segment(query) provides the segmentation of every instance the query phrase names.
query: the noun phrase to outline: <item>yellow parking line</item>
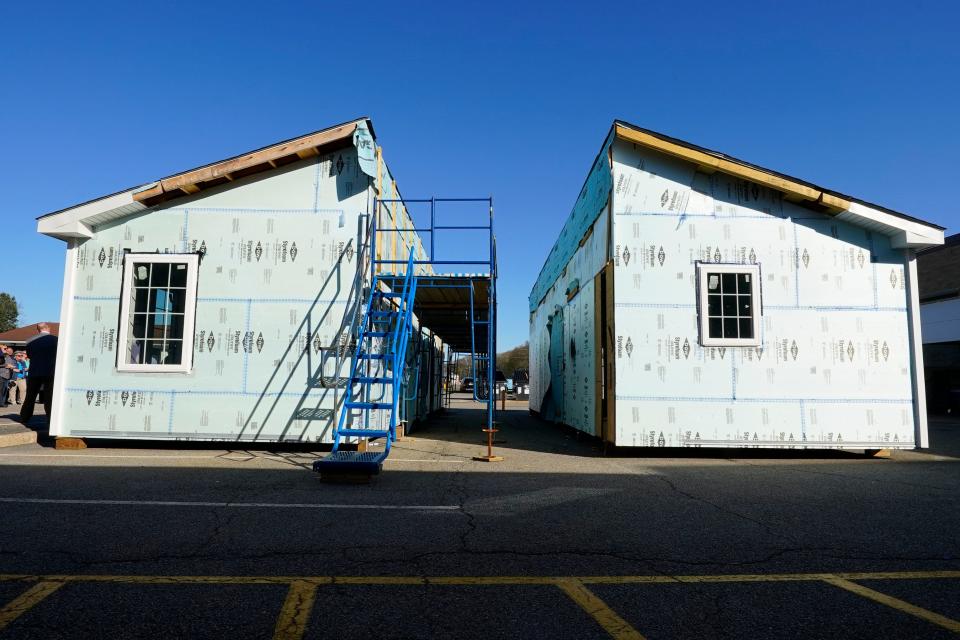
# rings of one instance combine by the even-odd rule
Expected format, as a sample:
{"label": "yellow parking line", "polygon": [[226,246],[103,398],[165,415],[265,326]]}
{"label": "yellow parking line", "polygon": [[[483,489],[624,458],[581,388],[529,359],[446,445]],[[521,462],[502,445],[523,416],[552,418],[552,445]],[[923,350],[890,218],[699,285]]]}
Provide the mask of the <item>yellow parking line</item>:
{"label": "yellow parking line", "polygon": [[346,576],[344,577],[335,577],[331,580],[334,584],[357,585],[379,585],[383,586],[394,585],[422,585],[426,583],[427,579],[423,577],[390,576],[378,577],[354,576]]}
{"label": "yellow parking line", "polygon": [[0,611],[0,631],[7,627],[13,621],[39,603],[60,588],[65,583],[57,581],[42,581],[35,584],[25,592],[5,605]]}
{"label": "yellow parking line", "polygon": [[825,577],[823,581],[902,612],[910,614],[947,629],[956,633],[960,633],[960,622],[904,601],[868,588],[845,579],[833,576],[835,577]]}
{"label": "yellow parking line", "polygon": [[894,579],[929,579],[952,578],[960,578],[960,571],[956,570],[947,570],[945,571],[926,571],[904,572],[857,572],[849,573],[835,572],[829,575],[849,580],[871,580]]}
{"label": "yellow parking line", "polygon": [[573,600],[585,611],[595,619],[611,637],[617,640],[644,640],[644,637],[627,622],[612,610],[609,606],[586,587],[583,583],[575,579],[565,578],[557,580],[556,585]]}
{"label": "yellow parking line", "polygon": [[517,576],[478,576],[476,577],[430,577],[425,580],[430,584],[445,585],[553,585],[566,578],[561,577]]}
{"label": "yellow parking line", "polygon": [[273,640],[298,640],[303,637],[317,593],[318,581],[296,580],[291,584],[276,624]]}

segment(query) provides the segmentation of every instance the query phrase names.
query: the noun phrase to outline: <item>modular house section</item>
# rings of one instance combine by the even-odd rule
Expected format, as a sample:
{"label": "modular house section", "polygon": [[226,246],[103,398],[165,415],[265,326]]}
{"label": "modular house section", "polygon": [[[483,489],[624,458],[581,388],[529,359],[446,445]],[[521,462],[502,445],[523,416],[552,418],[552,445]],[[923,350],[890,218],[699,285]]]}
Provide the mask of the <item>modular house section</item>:
{"label": "modular house section", "polygon": [[[369,283],[369,253],[365,234],[375,198],[399,198],[399,192],[376,144],[369,120],[361,119],[142,186],[41,218],[38,230],[68,242],[51,433],[56,436],[241,441],[329,441],[350,366],[352,324]],[[408,390],[407,421],[412,421],[437,407],[440,395],[435,376],[422,375],[418,391]],[[416,233],[395,233],[377,249],[383,258],[406,257],[411,246],[420,258],[424,252]],[[426,331],[416,331],[412,350],[427,369],[442,362],[441,343]],[[387,208],[379,226],[412,228],[404,207]]]}
{"label": "modular house section", "polygon": [[667,447],[682,446],[824,448],[909,448],[927,445],[923,377],[914,252],[943,242],[943,228],[619,121],[603,145],[574,208],[530,295],[531,408],[547,419],[566,424],[620,446]]}

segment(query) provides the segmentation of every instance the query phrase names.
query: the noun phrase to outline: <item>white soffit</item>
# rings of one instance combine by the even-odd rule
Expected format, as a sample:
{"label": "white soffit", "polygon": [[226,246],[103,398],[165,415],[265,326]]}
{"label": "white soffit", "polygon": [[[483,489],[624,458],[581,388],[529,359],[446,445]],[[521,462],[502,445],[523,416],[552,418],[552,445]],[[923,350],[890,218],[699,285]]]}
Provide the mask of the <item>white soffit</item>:
{"label": "white soffit", "polygon": [[38,219],[37,229],[39,233],[63,240],[74,238],[86,239],[93,237],[93,227],[132,214],[147,210],[146,206],[134,200],[133,195],[144,188],[152,186],[146,185],[91,202],[51,215]]}
{"label": "white soffit", "polygon": [[891,237],[891,247],[901,249],[917,249],[944,244],[944,231],[938,228],[890,214],[857,202],[852,202],[847,210],[838,213],[834,216],[839,219]]}

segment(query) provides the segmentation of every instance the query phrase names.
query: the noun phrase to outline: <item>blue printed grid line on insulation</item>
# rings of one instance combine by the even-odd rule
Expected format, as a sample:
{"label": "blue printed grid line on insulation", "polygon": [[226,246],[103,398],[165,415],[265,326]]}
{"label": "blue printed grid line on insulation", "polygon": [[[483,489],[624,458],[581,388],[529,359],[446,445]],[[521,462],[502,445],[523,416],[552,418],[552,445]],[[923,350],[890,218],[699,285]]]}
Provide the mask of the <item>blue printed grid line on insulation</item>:
{"label": "blue printed grid line on insulation", "polygon": [[731,350],[730,354],[731,356],[730,360],[731,372],[731,397],[735,400],[737,396],[736,380],[737,376],[735,361],[736,350]]}
{"label": "blue printed grid line on insulation", "polygon": [[[767,310],[788,311],[792,310],[801,311],[833,311],[888,312],[906,313],[906,307],[842,306],[828,306],[806,305],[802,306],[784,305],[770,305],[764,304],[762,309]],[[617,308],[660,309],[697,309],[695,304],[644,303],[643,303],[618,302],[613,305]]]}
{"label": "blue printed grid line on insulation", "polygon": [[793,258],[795,270],[794,284],[795,284],[795,304],[798,308],[800,305],[799,281],[800,269],[800,258],[797,225],[795,221],[791,220],[794,240],[794,253]]}
{"label": "blue printed grid line on insulation", "polygon": [[913,404],[913,399],[879,399],[875,398],[863,399],[838,398],[834,399],[826,398],[743,398],[721,397],[682,397],[660,396],[627,396],[618,394],[615,399],[627,401],[676,402],[725,403],[770,403],[781,404],[804,403],[827,404],[891,404],[896,405]]}
{"label": "blue printed grid line on insulation", "polygon": [[319,160],[315,164],[314,180],[313,189],[314,193],[313,202],[313,212],[317,212],[319,205],[319,194],[321,179],[321,169],[324,163]]}
{"label": "blue printed grid line on insulation", "polygon": [[[232,213],[241,214],[252,213],[261,214],[265,213],[270,214],[336,214],[341,215],[347,212],[345,209],[337,209],[329,208],[325,209],[317,208],[238,208],[216,207],[190,207],[189,211],[194,214],[213,213]],[[171,208],[164,211],[177,213],[186,210],[185,208]]]}
{"label": "blue printed grid line on insulation", "polygon": [[669,212],[631,212],[621,211],[613,214],[617,216],[652,217],[685,218],[708,219],[724,220],[728,219],[745,220],[764,220],[780,222],[791,220],[824,221],[829,218],[814,216],[793,216],[773,214],[743,215],[732,215],[700,214]]}
{"label": "blue printed grid line on insulation", "polygon": [[[304,397],[304,392],[293,392],[239,391],[215,390],[185,390],[181,391],[161,389],[135,389],[127,387],[123,388],[103,388],[95,390],[107,393],[119,393],[124,391],[141,394],[159,394],[173,396],[231,397],[267,397],[271,398],[282,397],[293,397],[300,398]],[[76,394],[84,394],[90,389],[84,388],[69,387],[66,392]],[[325,390],[315,390],[319,393]],[[307,389],[311,393],[313,389]]]}
{"label": "blue printed grid line on insulation", "polygon": [[173,433],[173,421],[174,413],[175,397],[176,393],[171,391],[170,393],[168,419],[168,433]]}
{"label": "blue printed grid line on insulation", "polygon": [[[198,297],[197,302],[241,303],[244,304],[325,304],[329,305],[342,304],[347,304],[347,300],[321,300],[305,298],[279,298],[261,299],[241,297]],[[73,301],[112,301],[119,302],[119,296],[74,296]]]}
{"label": "blue printed grid line on insulation", "polygon": [[[245,339],[249,339],[251,320],[251,311],[252,301],[248,300],[246,305],[245,324]],[[248,366],[249,352],[245,347],[243,358],[243,391],[246,392],[247,390]]]}

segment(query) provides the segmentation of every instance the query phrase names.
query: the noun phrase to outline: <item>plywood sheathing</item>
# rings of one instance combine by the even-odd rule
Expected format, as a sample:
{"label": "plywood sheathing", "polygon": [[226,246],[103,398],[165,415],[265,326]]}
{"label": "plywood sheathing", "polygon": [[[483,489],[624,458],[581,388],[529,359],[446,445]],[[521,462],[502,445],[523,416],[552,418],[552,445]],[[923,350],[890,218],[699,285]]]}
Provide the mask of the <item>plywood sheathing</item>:
{"label": "plywood sheathing", "polygon": [[194,194],[208,188],[304,159],[320,155],[322,149],[350,143],[357,126],[356,122],[352,122],[308,135],[163,179],[151,187],[134,194],[133,199],[147,206],[151,206],[167,200]]}

